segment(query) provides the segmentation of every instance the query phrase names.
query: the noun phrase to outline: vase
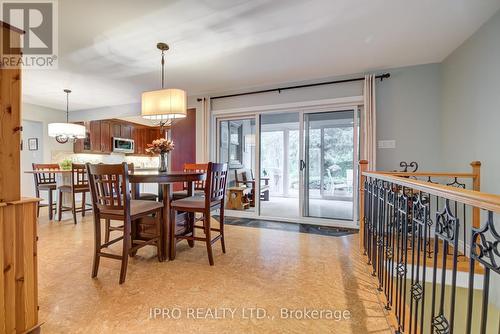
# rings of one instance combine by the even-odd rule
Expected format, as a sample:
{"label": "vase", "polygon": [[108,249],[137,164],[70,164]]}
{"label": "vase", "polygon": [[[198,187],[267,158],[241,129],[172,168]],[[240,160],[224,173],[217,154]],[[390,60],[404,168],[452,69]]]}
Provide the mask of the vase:
{"label": "vase", "polygon": [[166,160],[167,153],[160,153],[159,160],[159,166],[158,171],[161,172],[167,172],[167,158]]}

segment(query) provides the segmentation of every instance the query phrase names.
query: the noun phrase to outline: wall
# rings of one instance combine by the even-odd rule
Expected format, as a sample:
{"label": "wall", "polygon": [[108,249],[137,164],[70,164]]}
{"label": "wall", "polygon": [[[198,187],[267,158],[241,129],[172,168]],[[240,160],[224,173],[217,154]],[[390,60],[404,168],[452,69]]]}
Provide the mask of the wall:
{"label": "wall", "polygon": [[[391,170],[399,168],[399,162],[403,160],[418,162],[421,170],[436,170],[440,169],[439,159],[440,155],[440,121],[439,123],[441,83],[439,63],[376,71],[378,73],[390,72],[392,77],[381,82],[377,79],[377,127],[378,139],[389,140],[396,140],[396,149],[378,149],[378,158],[377,169],[384,170]],[[269,93],[222,99],[212,100],[212,110],[239,108],[324,99],[357,96],[362,95],[363,82],[350,83],[322,86]],[[197,122],[202,121],[201,108],[201,103],[197,104]],[[325,81],[341,79],[337,77],[320,80]],[[303,84],[307,82],[291,83],[285,85]],[[191,105],[195,105],[195,99],[191,99]],[[351,77],[362,76],[354,73]],[[258,89],[264,89],[272,87],[259,87]],[[211,95],[225,95],[225,93]],[[203,155],[199,151],[197,156]]]}
{"label": "wall", "polygon": [[482,162],[482,191],[500,194],[500,155],[497,147],[500,142],[500,132],[498,128],[500,121],[500,85],[498,79],[500,75],[500,11],[443,62],[442,136],[442,160],[447,170],[460,170],[462,166],[473,160],[478,160]]}
{"label": "wall", "polygon": [[[22,118],[25,120],[41,122],[43,125],[43,138],[41,138],[40,146],[43,147],[43,160],[46,164],[52,162],[52,157],[54,153],[61,152],[73,152],[73,147],[71,143],[62,144],[58,143],[55,139],[48,136],[48,124],[54,122],[66,122],[66,115],[65,111],[58,110],[31,104],[23,103]],[[29,133],[23,133],[23,137],[25,136],[29,137]]]}
{"label": "wall", "polygon": [[[498,79],[500,75],[500,10],[473,35],[443,61],[442,127],[442,161],[447,170],[460,170],[462,165],[466,164],[473,160],[478,160],[482,162],[481,188],[482,192],[500,194],[500,155],[499,151],[500,135],[499,127],[500,121],[500,85]],[[492,277],[490,299],[500,309],[500,276],[493,273]],[[500,220],[500,214],[494,216],[495,227]],[[483,212],[482,221],[484,222],[486,218]]]}
{"label": "wall", "polygon": [[[441,72],[439,63],[387,70],[391,73],[391,77],[376,86],[377,112],[377,140],[396,140],[396,149],[377,149],[377,170],[388,170],[399,169],[399,161],[417,161],[420,171],[435,171],[441,169],[440,158],[440,107],[441,85]],[[464,164],[461,170],[468,170],[468,164]]]}
{"label": "wall", "polygon": [[[21,152],[21,195],[25,197],[35,197],[34,180],[34,176],[23,172],[32,169],[32,163],[44,163],[44,152],[43,139],[44,123],[36,121],[23,120],[22,124],[23,128],[22,136],[23,144],[23,148]],[[32,138],[38,139],[38,150],[29,150],[28,140]]]}

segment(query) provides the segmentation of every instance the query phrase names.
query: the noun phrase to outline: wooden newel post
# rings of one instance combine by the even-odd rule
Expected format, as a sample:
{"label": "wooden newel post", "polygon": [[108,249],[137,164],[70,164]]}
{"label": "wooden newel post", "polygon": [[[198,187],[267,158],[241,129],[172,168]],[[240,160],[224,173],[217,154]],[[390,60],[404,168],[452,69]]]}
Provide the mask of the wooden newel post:
{"label": "wooden newel post", "polygon": [[[475,191],[481,191],[480,184],[480,176],[481,162],[479,161],[474,161],[470,164],[472,167],[473,180],[472,189]],[[480,209],[476,207],[473,207],[472,219],[473,227],[478,228],[480,227]]]}
{"label": "wooden newel post", "polygon": [[366,177],[362,174],[367,171],[368,167],[368,160],[360,160],[359,163],[359,235],[360,249],[362,250],[364,246],[364,237],[365,239],[364,230],[364,224],[365,220],[364,209],[364,200],[365,202],[364,193],[364,186]]}

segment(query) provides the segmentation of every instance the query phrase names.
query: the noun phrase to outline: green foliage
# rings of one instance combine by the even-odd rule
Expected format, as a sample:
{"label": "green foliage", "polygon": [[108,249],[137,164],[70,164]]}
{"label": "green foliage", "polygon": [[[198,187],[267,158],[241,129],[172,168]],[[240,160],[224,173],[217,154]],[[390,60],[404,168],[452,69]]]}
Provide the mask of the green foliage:
{"label": "green foliage", "polygon": [[72,166],[72,161],[70,159],[66,159],[64,160],[60,163],[60,166],[63,171],[64,170],[71,170]]}

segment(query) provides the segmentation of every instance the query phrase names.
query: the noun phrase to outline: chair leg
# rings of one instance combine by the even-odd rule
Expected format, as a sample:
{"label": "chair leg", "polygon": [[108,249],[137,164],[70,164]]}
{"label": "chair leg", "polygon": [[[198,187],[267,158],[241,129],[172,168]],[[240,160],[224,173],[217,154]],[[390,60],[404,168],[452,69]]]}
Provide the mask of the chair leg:
{"label": "chair leg", "polygon": [[167,232],[171,235],[169,235],[170,247],[170,260],[174,260],[176,256],[176,246],[177,240],[175,236],[175,232],[176,220],[177,211],[171,208],[170,213],[170,231]]}
{"label": "chair leg", "polygon": [[76,209],[76,203],[75,194],[76,193],[72,192],[72,211],[71,209],[72,213],[75,226],[77,224]]}
{"label": "chair leg", "polygon": [[205,211],[204,216],[204,228],[206,240],[206,244],[209,261],[210,265],[212,266],[214,265],[214,261],[213,256],[211,239],[210,222],[210,213]]}
{"label": "chair leg", "polygon": [[58,206],[58,221],[61,221],[62,217],[62,209],[63,199],[63,195],[61,190],[59,190],[58,193],[58,198],[57,202]]}
{"label": "chair leg", "polygon": [[99,217],[95,216],[94,217],[94,237],[95,241],[94,248],[93,269],[92,270],[92,278],[94,278],[97,276],[99,265],[100,260],[100,256],[99,254],[101,250],[101,222]]}
{"label": "chair leg", "polygon": [[130,230],[131,228],[131,221],[127,219],[124,223],[123,249],[122,250],[122,260],[120,274],[120,278],[119,283],[122,284],[125,282],[126,275],[127,269],[129,252],[131,240]]}
{"label": "chair leg", "polygon": [[86,205],[86,194],[84,191],[82,194],[82,208],[81,206],[82,213],[82,217],[85,217]]}
{"label": "chair leg", "polygon": [[48,209],[49,213],[49,220],[53,220],[53,194],[51,189],[49,189],[48,194],[48,199],[49,205]]}
{"label": "chair leg", "polygon": [[225,255],[226,251],[225,246],[224,227],[224,210],[223,206],[221,206],[220,213],[220,218],[219,216],[220,221],[220,225],[221,241],[222,250]]}
{"label": "chair leg", "polygon": [[[188,225],[189,231],[191,231],[193,238],[195,235],[194,221],[195,219],[195,213],[188,213],[188,220],[189,218]],[[195,244],[195,240],[187,240],[188,244],[190,248],[193,248]]]}
{"label": "chair leg", "polygon": [[158,239],[156,243],[157,249],[157,254],[158,260],[159,262],[163,262],[162,251],[162,242],[161,225],[162,217],[161,219],[161,214],[162,210],[161,210],[157,212],[155,216],[156,232]]}
{"label": "chair leg", "polygon": [[[39,217],[40,211],[40,202],[37,206],[37,218]],[[39,198],[40,198],[40,193],[38,189],[38,187],[35,192],[36,193],[36,197]]]}
{"label": "chair leg", "polygon": [[109,242],[110,238],[110,219],[105,219],[105,243]]}

